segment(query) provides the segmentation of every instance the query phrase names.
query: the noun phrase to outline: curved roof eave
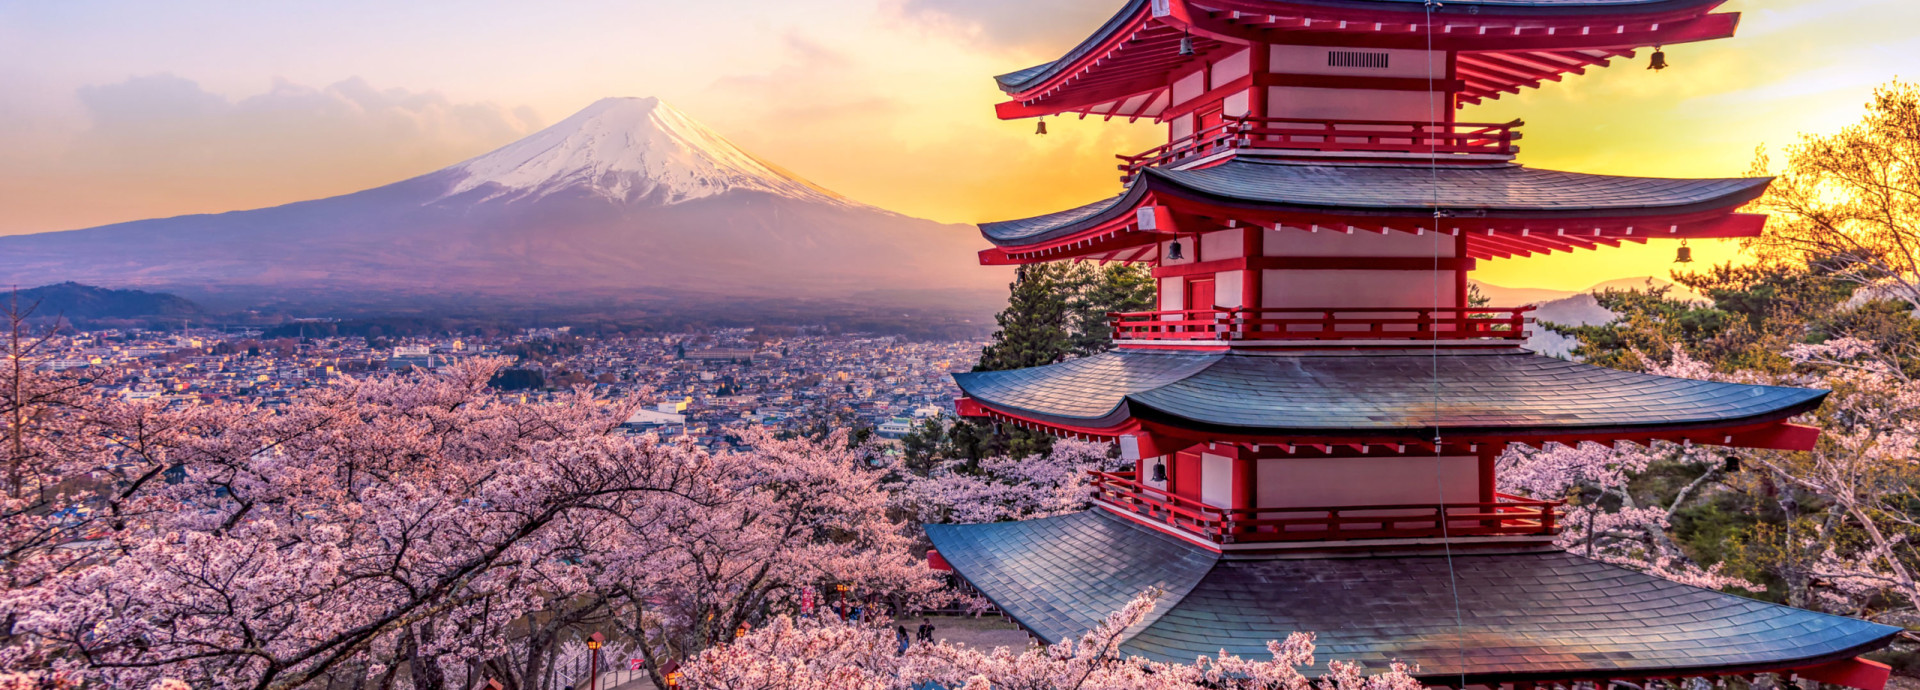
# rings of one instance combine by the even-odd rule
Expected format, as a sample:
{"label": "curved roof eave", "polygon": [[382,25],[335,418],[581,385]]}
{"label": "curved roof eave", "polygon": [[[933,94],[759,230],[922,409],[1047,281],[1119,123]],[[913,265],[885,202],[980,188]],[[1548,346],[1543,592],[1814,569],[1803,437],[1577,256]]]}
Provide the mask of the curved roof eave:
{"label": "curved roof eave", "polygon": [[[1698,7],[1704,12],[1723,4],[1727,0],[1457,0],[1446,4],[1469,8],[1474,14],[1489,18],[1496,16],[1539,16],[1543,15],[1645,13],[1651,8],[1668,6],[1676,10]],[[995,76],[996,83],[1005,94],[1018,95],[1036,87],[1071,67],[1113,37],[1121,28],[1134,21],[1151,6],[1149,0],[1128,0],[1118,12],[1060,58],[1049,62]],[[1286,0],[1271,4],[1328,9],[1421,13],[1426,11],[1426,0]],[[1481,14],[1481,8],[1491,8],[1496,14]]]}
{"label": "curved roof eave", "polygon": [[[1238,159],[1216,166],[1191,170],[1146,169],[1118,196],[1068,210],[1023,219],[978,224],[983,237],[998,247],[1022,247],[1058,239],[1119,218],[1152,192],[1234,207],[1279,212],[1332,213],[1355,216],[1432,214],[1433,184],[1447,186],[1442,209],[1490,218],[1617,218],[1657,214],[1674,215],[1740,207],[1763,194],[1773,178],[1644,178],[1542,170],[1515,166],[1431,169],[1421,166],[1303,164]],[[1495,174],[1515,180],[1485,179]]]}
{"label": "curved roof eave", "polygon": [[[954,375],[957,384],[971,398],[989,408],[1037,422],[1081,429],[1111,429],[1132,418],[1198,432],[1270,436],[1333,437],[1395,437],[1441,429],[1451,435],[1523,438],[1617,434],[1622,436],[1729,430],[1782,421],[1819,407],[1830,391],[1693,380],[1621,371],[1549,358],[1518,349],[1436,355],[1416,348],[1391,351],[1267,354],[1119,350],[1039,368]],[[1434,386],[1452,393],[1435,398]]]}

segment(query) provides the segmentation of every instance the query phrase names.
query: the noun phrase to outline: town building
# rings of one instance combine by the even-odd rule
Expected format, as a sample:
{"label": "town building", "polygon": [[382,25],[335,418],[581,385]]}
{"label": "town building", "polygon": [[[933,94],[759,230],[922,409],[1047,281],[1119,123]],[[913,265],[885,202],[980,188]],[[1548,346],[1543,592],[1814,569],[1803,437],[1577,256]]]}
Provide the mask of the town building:
{"label": "town building", "polygon": [[1657,179],[1540,170],[1517,163],[1520,123],[1466,123],[1459,109],[1652,51],[1649,67],[1666,68],[1666,47],[1732,36],[1739,16],[1715,11],[1724,0],[1135,0],[1059,60],[1000,76],[1002,119],[1059,116],[1148,119],[1166,124],[1168,143],[1121,159],[1122,193],[1056,214],[982,225],[986,265],[1085,260],[1149,263],[1158,282],[1159,310],[1114,317],[1114,351],[1033,369],[957,374],[960,414],[1063,436],[1117,441],[1132,469],[1096,475],[1093,510],[1024,522],[926,527],[943,563],[1030,632],[1048,643],[1081,634],[1150,586],[1165,590],[1152,616],[1128,631],[1121,652],[1176,663],[1224,651],[1251,658],[1296,630],[1318,634],[1319,662],[1414,663],[1428,685],[1525,689],[1550,684],[1668,681],[1770,672],[1871,690],[1884,686],[1888,668],[1857,657],[1888,645],[1899,628],[1776,605],[1669,581],[1556,548],[1561,503],[1500,494],[1494,461],[1510,444],[1671,443],[1809,450],[1820,432],[1788,421],[1819,406],[1828,392],[1667,378],[1542,357],[1519,347],[1529,326],[1528,307],[1471,305],[1467,277],[1477,261],[1643,242],[1755,236],[1765,218],[1737,210],[1766,191],[1768,179]]}

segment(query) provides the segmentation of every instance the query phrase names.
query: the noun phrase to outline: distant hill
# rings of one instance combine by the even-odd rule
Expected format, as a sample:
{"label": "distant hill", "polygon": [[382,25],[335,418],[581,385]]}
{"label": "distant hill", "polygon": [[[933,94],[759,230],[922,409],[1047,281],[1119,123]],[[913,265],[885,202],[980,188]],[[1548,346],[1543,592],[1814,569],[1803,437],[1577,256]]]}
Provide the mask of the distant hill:
{"label": "distant hill", "polygon": [[[1572,326],[1600,325],[1611,322],[1618,315],[1601,307],[1593,295],[1604,290],[1643,290],[1649,287],[1669,287],[1669,298],[1699,300],[1705,297],[1688,287],[1650,276],[1642,276],[1605,281],[1578,292],[1538,288],[1512,288],[1476,282],[1482,294],[1489,298],[1492,306],[1501,307],[1532,304],[1538,306],[1532,315],[1537,321]],[[1568,357],[1578,342],[1535,325],[1525,347],[1538,353],[1558,357]]]}
{"label": "distant hill", "polygon": [[198,304],[173,294],[103,288],[71,282],[66,282],[18,291],[18,301],[22,309],[34,307],[33,318],[63,317],[72,320],[167,318],[188,318],[205,315],[205,311]]}
{"label": "distant hill", "polygon": [[1642,276],[1610,280],[1593,285],[1583,290],[1564,290],[1541,288],[1514,288],[1473,281],[1483,295],[1488,296],[1493,306],[1516,306],[1528,304],[1541,304],[1583,294],[1590,294],[1604,290],[1646,289],[1649,285],[1669,288],[1668,296],[1679,299],[1703,299],[1702,295],[1688,287],[1663,279],[1650,276]]}

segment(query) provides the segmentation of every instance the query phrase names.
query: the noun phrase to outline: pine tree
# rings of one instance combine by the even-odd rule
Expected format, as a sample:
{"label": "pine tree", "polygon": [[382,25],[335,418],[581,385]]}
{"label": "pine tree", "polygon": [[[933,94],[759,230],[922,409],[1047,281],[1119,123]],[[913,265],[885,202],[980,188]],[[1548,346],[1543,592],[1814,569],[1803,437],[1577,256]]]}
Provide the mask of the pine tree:
{"label": "pine tree", "polygon": [[1089,356],[1112,348],[1112,327],[1108,314],[1118,312],[1136,312],[1153,310],[1156,302],[1156,283],[1149,268],[1145,265],[1115,264],[1099,267],[1077,264],[1084,268],[1085,277],[1072,302],[1074,314],[1074,330],[1070,337],[1070,351],[1077,356]]}
{"label": "pine tree", "polygon": [[1056,263],[1021,265],[1016,274],[1007,308],[995,316],[1000,329],[994,334],[973,371],[996,371],[1042,366],[1062,361],[1071,353],[1072,341],[1070,329],[1073,322],[1072,302],[1078,287],[1072,266]]}

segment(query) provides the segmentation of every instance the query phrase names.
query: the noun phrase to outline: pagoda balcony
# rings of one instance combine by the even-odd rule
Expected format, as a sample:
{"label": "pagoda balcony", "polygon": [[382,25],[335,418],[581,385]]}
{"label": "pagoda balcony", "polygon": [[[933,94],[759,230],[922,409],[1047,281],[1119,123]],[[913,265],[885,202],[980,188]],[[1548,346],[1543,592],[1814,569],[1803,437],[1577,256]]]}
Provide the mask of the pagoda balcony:
{"label": "pagoda balcony", "polygon": [[1115,342],[1167,342],[1194,341],[1280,344],[1289,341],[1405,340],[1410,341],[1523,341],[1528,338],[1533,306],[1513,308],[1289,308],[1182,310],[1108,314]]}
{"label": "pagoda balcony", "polygon": [[1355,158],[1440,158],[1458,160],[1509,160],[1518,154],[1520,119],[1503,124],[1349,120],[1319,120],[1253,117],[1231,117],[1220,123],[1136,155],[1118,155],[1123,182],[1130,182],[1143,168],[1183,165],[1199,161],[1226,158],[1241,154],[1321,156]]}
{"label": "pagoda balcony", "polygon": [[1274,544],[1389,539],[1441,539],[1465,537],[1550,537],[1559,534],[1563,502],[1533,500],[1498,493],[1495,501],[1416,505],[1374,505],[1238,509],[1224,508],[1185,498],[1136,481],[1135,472],[1090,472],[1095,500],[1117,512],[1148,523],[1180,530],[1217,544]]}

